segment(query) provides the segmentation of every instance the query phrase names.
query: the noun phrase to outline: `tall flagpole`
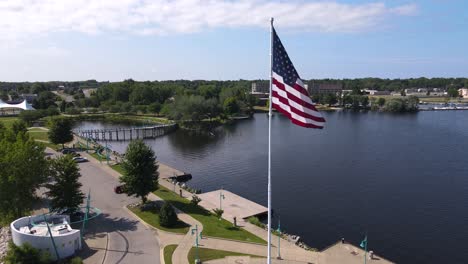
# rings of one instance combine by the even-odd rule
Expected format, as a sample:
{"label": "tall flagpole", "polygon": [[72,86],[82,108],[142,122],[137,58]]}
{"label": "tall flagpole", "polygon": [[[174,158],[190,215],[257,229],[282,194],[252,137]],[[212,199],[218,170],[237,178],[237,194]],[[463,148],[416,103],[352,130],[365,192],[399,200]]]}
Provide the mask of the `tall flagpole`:
{"label": "tall flagpole", "polygon": [[270,21],[271,25],[270,30],[270,76],[269,97],[269,101],[268,136],[268,245],[267,264],[271,264],[271,130],[272,108],[272,78],[273,56],[273,24],[274,18],[272,17]]}

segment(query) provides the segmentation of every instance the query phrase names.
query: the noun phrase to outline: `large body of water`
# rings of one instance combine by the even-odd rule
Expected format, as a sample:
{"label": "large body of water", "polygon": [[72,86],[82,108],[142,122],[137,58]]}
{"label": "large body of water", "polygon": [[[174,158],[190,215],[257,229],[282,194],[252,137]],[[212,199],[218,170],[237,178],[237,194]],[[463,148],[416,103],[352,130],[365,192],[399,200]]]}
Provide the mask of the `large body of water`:
{"label": "large body of water", "polygon": [[[414,114],[396,115],[377,113],[358,113],[344,112],[326,113],[327,124],[324,130],[305,129],[291,124],[288,119],[276,114],[272,122],[272,202],[276,215],[281,217],[281,227],[289,233],[298,234],[311,246],[321,249],[343,238],[357,244],[367,232],[370,250],[399,263],[468,263],[468,156],[468,111],[432,111]],[[155,151],[160,161],[194,174],[188,185],[207,191],[224,188],[266,206],[267,192],[267,114],[256,114],[253,119],[222,127],[214,136],[191,135],[181,130],[160,138],[146,141]],[[127,143],[121,142],[111,142],[113,149],[124,152]],[[104,126],[108,125],[85,122],[83,127]]]}

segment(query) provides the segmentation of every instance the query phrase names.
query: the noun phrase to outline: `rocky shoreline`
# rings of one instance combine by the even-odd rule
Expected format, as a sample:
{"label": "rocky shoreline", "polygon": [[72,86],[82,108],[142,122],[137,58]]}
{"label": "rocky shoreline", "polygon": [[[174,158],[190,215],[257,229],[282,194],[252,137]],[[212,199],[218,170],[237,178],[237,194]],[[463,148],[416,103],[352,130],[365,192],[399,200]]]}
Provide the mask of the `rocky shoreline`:
{"label": "rocky shoreline", "polygon": [[9,227],[0,227],[0,264],[3,264],[2,258],[3,260],[3,258],[6,254],[8,247],[8,243],[11,239],[11,235]]}

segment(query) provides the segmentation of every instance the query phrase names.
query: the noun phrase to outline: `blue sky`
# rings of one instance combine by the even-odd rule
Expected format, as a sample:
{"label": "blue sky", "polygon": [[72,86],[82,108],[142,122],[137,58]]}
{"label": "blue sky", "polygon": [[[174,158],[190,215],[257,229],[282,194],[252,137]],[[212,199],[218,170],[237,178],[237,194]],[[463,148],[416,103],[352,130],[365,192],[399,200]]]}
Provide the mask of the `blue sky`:
{"label": "blue sky", "polygon": [[372,77],[395,78],[422,77],[468,77],[468,1],[457,0],[395,1],[311,1],[301,0],[279,1],[247,0],[214,1],[192,0],[47,0],[43,1],[25,0],[0,0],[0,81],[39,81],[62,80],[68,81],[91,79],[117,81],[129,78],[141,80],[196,79],[223,80],[230,79],[267,79],[269,70],[269,39],[268,18],[274,15],[276,29],[302,78],[349,78]]}

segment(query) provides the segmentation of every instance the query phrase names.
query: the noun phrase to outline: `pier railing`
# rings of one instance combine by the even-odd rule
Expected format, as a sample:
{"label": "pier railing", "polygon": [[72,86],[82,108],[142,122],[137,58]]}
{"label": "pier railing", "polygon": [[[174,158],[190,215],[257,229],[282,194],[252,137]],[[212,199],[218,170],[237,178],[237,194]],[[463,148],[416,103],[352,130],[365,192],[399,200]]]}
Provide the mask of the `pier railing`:
{"label": "pier railing", "polygon": [[79,130],[75,133],[84,138],[89,138],[98,141],[123,141],[137,139],[148,139],[155,138],[160,136],[165,135],[176,130],[178,124],[175,123],[171,124],[164,124],[152,126],[144,127],[123,128],[109,129],[99,129]]}

